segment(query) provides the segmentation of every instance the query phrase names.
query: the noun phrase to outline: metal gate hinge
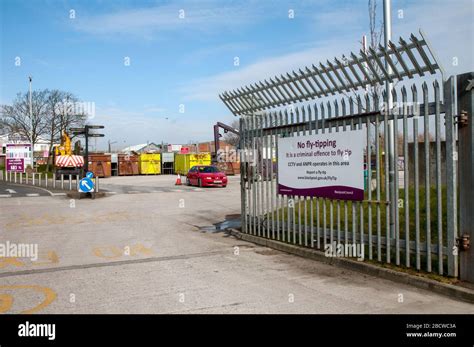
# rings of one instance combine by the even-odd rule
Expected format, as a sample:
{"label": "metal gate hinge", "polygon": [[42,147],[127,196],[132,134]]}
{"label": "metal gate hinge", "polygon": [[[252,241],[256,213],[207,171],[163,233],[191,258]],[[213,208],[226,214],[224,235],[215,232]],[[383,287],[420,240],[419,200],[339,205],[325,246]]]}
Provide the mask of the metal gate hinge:
{"label": "metal gate hinge", "polygon": [[461,114],[456,117],[457,119],[458,127],[462,128],[468,125],[468,115],[467,111],[461,111]]}
{"label": "metal gate hinge", "polygon": [[456,239],[456,244],[459,250],[460,249],[461,251],[465,251],[470,249],[470,238],[469,234],[466,234],[466,233],[461,236],[457,238]]}

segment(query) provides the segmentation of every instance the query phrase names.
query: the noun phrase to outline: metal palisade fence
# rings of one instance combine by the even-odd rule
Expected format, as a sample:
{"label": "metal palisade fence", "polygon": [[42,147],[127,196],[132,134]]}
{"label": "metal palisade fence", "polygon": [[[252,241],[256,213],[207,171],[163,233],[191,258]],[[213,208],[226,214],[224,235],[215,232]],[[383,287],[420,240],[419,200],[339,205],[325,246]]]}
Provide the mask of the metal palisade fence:
{"label": "metal palisade fence", "polygon": [[[446,79],[428,43],[421,32],[421,39],[411,35],[409,44],[401,38],[399,45],[391,44],[388,50],[382,47],[355,55],[351,53],[351,60],[335,59],[334,63],[321,64],[257,83],[220,95],[221,99],[235,115],[240,116],[241,186],[242,232],[301,246],[324,250],[335,242],[342,245],[357,244],[364,249],[366,259],[458,277],[458,251],[456,240],[458,235],[457,134],[454,95],[454,77]],[[278,142],[282,138],[312,135],[316,138],[324,134],[343,133],[350,137],[353,130],[363,130],[366,144],[364,149],[365,183],[363,201],[342,200],[316,196],[284,195],[278,193]],[[384,87],[384,83],[394,83],[390,102]]]}
{"label": "metal palisade fence", "polygon": [[[29,185],[41,188],[56,190],[60,191],[64,190],[75,191],[79,190],[80,175],[70,174],[61,174],[56,178],[54,174],[49,178],[47,173],[32,173],[24,172],[26,173],[16,172],[5,172],[0,169],[0,180],[12,184],[25,185]],[[94,191],[99,192],[99,177],[93,178],[94,184]]]}

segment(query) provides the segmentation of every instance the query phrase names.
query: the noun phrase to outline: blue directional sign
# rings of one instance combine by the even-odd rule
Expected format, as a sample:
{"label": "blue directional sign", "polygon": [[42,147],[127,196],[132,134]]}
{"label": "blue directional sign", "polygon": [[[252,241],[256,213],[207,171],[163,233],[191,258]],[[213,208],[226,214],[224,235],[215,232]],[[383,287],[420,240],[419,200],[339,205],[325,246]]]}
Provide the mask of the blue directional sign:
{"label": "blue directional sign", "polygon": [[86,173],[86,178],[92,179],[94,176],[93,172],[90,172],[90,171]]}
{"label": "blue directional sign", "polygon": [[81,179],[79,182],[79,191],[84,193],[93,192],[94,190],[94,184],[92,180],[89,178],[88,177]]}

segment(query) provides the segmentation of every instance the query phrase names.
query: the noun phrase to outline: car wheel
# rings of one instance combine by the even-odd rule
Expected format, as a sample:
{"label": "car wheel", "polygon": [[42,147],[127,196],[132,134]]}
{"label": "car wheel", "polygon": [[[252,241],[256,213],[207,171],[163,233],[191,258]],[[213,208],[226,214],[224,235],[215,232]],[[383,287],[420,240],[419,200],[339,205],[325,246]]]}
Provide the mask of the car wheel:
{"label": "car wheel", "polygon": [[191,186],[191,182],[190,182],[189,178],[186,178],[186,184],[187,186]]}
{"label": "car wheel", "polygon": [[201,179],[198,179],[198,186],[201,187],[202,187],[202,183]]}

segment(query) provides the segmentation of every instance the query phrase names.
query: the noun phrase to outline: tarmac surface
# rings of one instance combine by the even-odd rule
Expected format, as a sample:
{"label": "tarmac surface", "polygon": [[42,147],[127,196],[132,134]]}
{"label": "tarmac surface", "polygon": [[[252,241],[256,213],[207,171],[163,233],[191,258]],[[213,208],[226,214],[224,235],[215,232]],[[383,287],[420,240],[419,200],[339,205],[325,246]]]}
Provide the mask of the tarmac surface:
{"label": "tarmac surface", "polygon": [[[0,185],[1,193],[12,197],[0,198],[0,244],[38,245],[37,261],[29,257],[5,257],[0,259],[0,313],[417,313],[474,313],[474,306],[423,290],[287,254],[236,239],[213,225],[226,221],[230,223],[235,220],[240,212],[240,197],[239,176],[231,177],[227,188],[200,188],[174,185],[175,176],[136,176],[132,177],[116,177],[100,180],[100,188],[108,192],[104,198],[77,200],[34,190],[39,196],[29,197],[30,189]],[[17,193],[8,193],[5,189],[13,189]]]}

